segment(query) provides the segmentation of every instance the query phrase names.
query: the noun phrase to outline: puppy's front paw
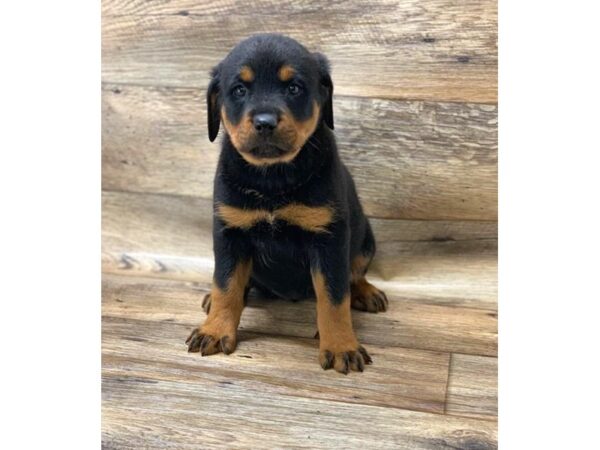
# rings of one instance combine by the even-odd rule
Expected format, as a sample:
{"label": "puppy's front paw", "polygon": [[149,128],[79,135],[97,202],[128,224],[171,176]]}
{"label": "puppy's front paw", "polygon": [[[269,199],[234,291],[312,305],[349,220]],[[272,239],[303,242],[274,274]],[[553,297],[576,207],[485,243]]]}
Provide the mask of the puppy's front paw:
{"label": "puppy's front paw", "polygon": [[233,352],[236,347],[236,337],[235,333],[230,333],[213,329],[213,331],[205,325],[204,326],[194,329],[186,341],[188,348],[188,352],[200,352],[202,356],[206,356],[221,352],[227,355]]}
{"label": "puppy's front paw", "polygon": [[326,348],[320,348],[319,361],[323,369],[327,370],[332,368],[338,372],[345,374],[347,374],[350,370],[362,372],[364,369],[365,364],[371,364],[372,360],[365,348],[358,344],[356,347],[346,350],[341,350],[333,351]]}
{"label": "puppy's front paw", "polygon": [[363,279],[351,284],[351,307],[358,310],[371,312],[374,313],[386,311],[388,306],[388,299],[384,292],[378,289],[364,279]]}

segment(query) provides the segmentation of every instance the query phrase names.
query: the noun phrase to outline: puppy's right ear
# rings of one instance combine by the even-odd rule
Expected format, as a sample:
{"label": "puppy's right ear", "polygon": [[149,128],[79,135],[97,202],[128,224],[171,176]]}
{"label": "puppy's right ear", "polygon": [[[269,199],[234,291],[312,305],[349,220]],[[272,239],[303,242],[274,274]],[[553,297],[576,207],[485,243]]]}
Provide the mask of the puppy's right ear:
{"label": "puppy's right ear", "polygon": [[208,87],[207,94],[207,111],[208,131],[209,139],[212,143],[217,137],[220,125],[220,113],[219,109],[220,99],[220,66],[216,66],[211,73],[211,80]]}

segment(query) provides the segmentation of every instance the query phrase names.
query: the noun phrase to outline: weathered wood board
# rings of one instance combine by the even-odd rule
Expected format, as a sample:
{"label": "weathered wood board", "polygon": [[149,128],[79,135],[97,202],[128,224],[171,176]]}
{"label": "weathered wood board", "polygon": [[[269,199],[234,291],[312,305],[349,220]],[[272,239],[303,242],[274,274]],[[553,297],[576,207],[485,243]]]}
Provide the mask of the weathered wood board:
{"label": "weathered wood board", "polygon": [[[284,395],[250,395],[244,383],[201,383],[197,377],[181,375],[177,380],[158,380],[138,376],[122,368],[103,377],[103,397],[102,434],[103,448],[135,449],[144,448],[252,448],[335,448],[342,442],[345,448],[445,449],[461,448],[497,449],[497,435],[496,424],[492,422],[391,408],[350,404],[336,401],[320,400]],[[145,360],[146,366],[154,367],[153,361]]]}
{"label": "weathered wood board", "polygon": [[[189,297],[201,294],[194,285],[162,280],[135,279],[108,275],[104,279],[103,302],[103,447],[108,448],[252,448],[263,447],[268,437],[270,445],[297,448],[322,448],[342,438],[347,448],[376,444],[382,448],[496,448],[496,422],[443,415],[450,354],[367,343],[375,361],[363,373],[345,376],[320,369],[316,361],[317,341],[309,337],[288,337],[285,329],[267,334],[248,330],[243,323],[237,351],[231,355],[202,356],[187,353],[183,341],[191,326],[181,319],[182,307],[190,308]],[[381,315],[368,315],[374,321]]]}
{"label": "weathered wood board", "polygon": [[[497,109],[495,105],[412,102],[337,96],[334,101],[336,118],[336,134],[342,158],[352,173],[366,213],[370,216],[384,218],[436,220],[472,220],[495,221],[497,217]],[[212,184],[219,152],[218,140],[210,144],[206,131],[204,92],[196,89],[133,86],[106,84],[103,88],[103,131],[102,135],[103,189],[187,195],[212,198]]]}
{"label": "weathered wood board", "polygon": [[451,372],[448,384],[448,389],[446,413],[448,414],[479,418],[485,418],[496,420],[498,413],[498,359],[488,357],[454,354],[451,360]]}
{"label": "weathered wood board", "polygon": [[[404,221],[371,219],[378,244],[378,250],[368,277],[390,295],[417,300],[425,304],[469,307],[495,311],[497,294],[497,229],[495,223],[417,221]],[[102,243],[103,271],[126,274],[176,278],[209,284],[212,278],[213,263],[212,244],[212,201],[197,198],[116,192],[103,192],[103,236]]]}
{"label": "weathered wood board", "polygon": [[253,3],[249,2],[217,1],[195,2],[188,0],[150,2],[117,0],[103,2],[102,51],[102,76],[104,81],[137,84],[206,88],[208,70],[218,63],[235,44],[249,35],[261,32],[281,32],[297,39],[313,51],[324,52],[332,61],[335,89],[339,94],[366,97],[490,103],[497,102],[497,6],[494,0],[472,0],[457,2],[448,0],[406,1],[378,0],[365,3],[349,1],[343,2],[287,1]]}
{"label": "weathered wood board", "polygon": [[[162,380],[185,378],[192,382],[213,386],[220,382],[236,379],[236,384],[246,386],[249,395],[276,394],[341,401],[352,403],[386,406],[443,414],[450,355],[446,353],[370,345],[369,350],[377,364],[367,366],[361,377],[340,376],[332,371],[324,372],[317,361],[318,343],[317,339],[267,335],[241,331],[238,349],[230,355],[221,354],[202,358],[199,353],[189,354],[184,341],[190,331],[189,327],[180,323],[151,320],[138,320],[105,316],[103,323],[104,372],[117,371],[126,364],[136,376]],[[361,394],[357,392],[358,381],[363,386]]]}
{"label": "weathered wood board", "polygon": [[[426,304],[421,301],[390,296],[390,306],[388,311],[377,315],[358,311],[353,314],[353,321],[358,337],[366,344],[401,347],[443,352],[452,352],[492,356],[497,355],[497,315],[494,311],[462,307]],[[103,287],[105,300],[104,309],[106,315],[137,320],[168,320],[187,325],[190,329],[204,320],[205,314],[201,308],[201,301],[208,289],[202,284],[158,279],[104,275]],[[295,302],[252,297],[243,313],[240,330],[269,335],[282,335],[312,338],[316,331],[316,307],[313,299]]]}
{"label": "weathered wood board", "polygon": [[[497,6],[494,0],[454,2],[447,0],[375,0],[371,2],[260,1],[256,2],[169,0],[102,0],[102,203],[103,331],[102,354],[102,448],[312,448],[497,449],[497,36]],[[258,32],[282,32],[327,55],[332,61],[336,134],[342,157],[352,172],[379,246],[368,277],[388,294],[391,308],[384,314],[353,312],[354,329],[375,360],[364,373],[345,376],[321,369],[317,363],[316,310],[313,299],[294,302],[262,299],[252,295],[242,317],[238,350],[231,356],[187,354],[184,342],[190,329],[205,318],[200,304],[212,281],[212,185],[220,144],[207,141],[204,95],[210,69],[242,38]]]}

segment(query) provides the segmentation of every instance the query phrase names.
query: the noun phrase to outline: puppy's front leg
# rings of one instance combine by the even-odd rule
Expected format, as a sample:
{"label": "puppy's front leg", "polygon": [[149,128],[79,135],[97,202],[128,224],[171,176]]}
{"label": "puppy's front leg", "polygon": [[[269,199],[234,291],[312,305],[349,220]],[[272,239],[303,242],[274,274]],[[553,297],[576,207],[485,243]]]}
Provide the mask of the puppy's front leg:
{"label": "puppy's front leg", "polygon": [[216,235],[214,243],[215,251],[215,270],[210,297],[210,307],[205,323],[194,329],[186,341],[189,352],[200,352],[204,356],[220,352],[228,354],[234,352],[237,342],[237,330],[244,305],[244,299],[246,288],[252,271],[252,260],[248,253],[244,251],[245,246],[239,240],[227,235],[227,232],[234,235],[235,231],[227,231],[223,234]]}
{"label": "puppy's front leg", "polygon": [[317,309],[317,321],[320,343],[319,361],[324,370],[332,368],[341,373],[347,374],[351,370],[363,372],[365,363],[369,365],[372,361],[370,356],[357,340],[352,326],[349,281],[349,265],[347,253],[343,246],[336,246],[331,243],[318,249],[311,265],[312,281],[316,295]]}

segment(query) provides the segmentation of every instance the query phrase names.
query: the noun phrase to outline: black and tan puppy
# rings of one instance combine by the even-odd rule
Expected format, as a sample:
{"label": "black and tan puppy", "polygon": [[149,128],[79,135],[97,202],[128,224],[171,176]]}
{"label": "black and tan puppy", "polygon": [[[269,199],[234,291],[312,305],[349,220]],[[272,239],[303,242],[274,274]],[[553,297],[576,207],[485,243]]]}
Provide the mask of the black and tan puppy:
{"label": "black and tan puppy", "polygon": [[207,94],[209,139],[215,140],[222,122],[225,130],[214,186],[214,220],[213,231],[215,262],[213,288],[203,304],[208,313],[205,323],[193,331],[187,340],[188,350],[206,355],[222,352],[228,354],[236,348],[236,334],[248,290],[253,287],[281,298],[294,299],[317,297],[317,321],[320,343],[319,361],[324,369],[333,368],[339,372],[362,371],[372,359],[357,340],[352,326],[351,308],[373,312],[385,311],[388,305],[385,294],[366,281],[365,274],[375,251],[375,242],[369,223],[362,210],[351,176],[339,157],[333,133],[334,124],[332,101],[333,87],[327,59],[322,54],[312,53],[293,39],[281,35],[268,34],[254,36],[240,43],[213,71]]}

